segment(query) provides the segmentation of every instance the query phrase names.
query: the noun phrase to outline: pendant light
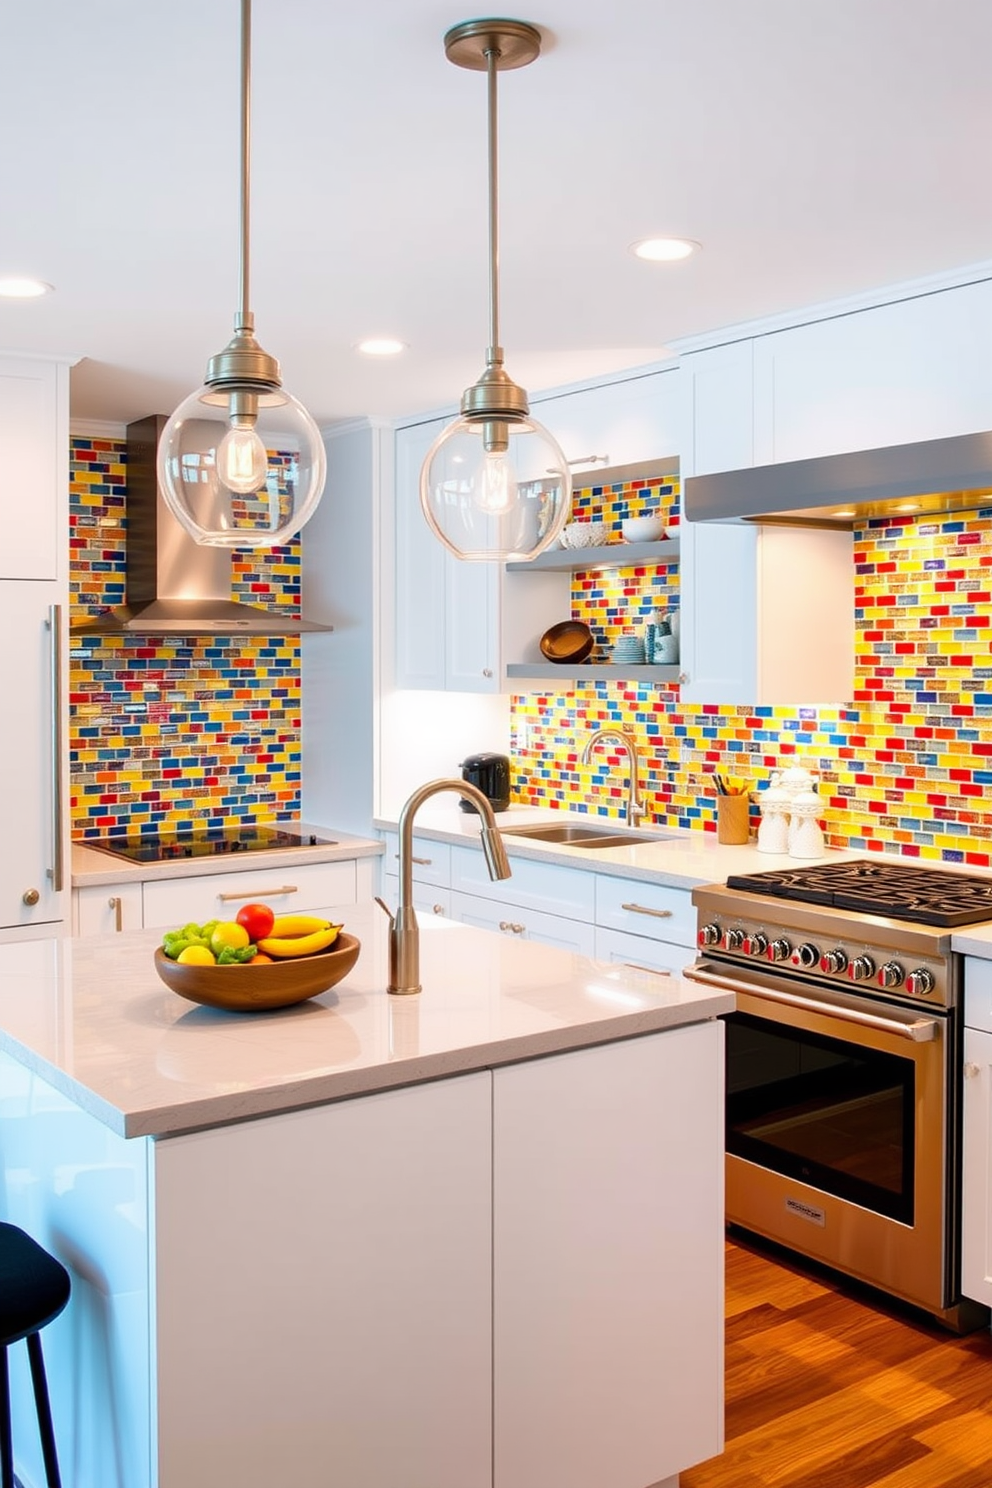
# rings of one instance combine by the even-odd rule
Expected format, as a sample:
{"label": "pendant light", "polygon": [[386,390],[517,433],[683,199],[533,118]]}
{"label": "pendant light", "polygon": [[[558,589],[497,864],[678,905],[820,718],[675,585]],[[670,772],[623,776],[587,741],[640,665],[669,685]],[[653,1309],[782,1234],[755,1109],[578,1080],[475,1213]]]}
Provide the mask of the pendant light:
{"label": "pendant light", "polygon": [[251,0],[241,0],[240,307],[234,318],[234,337],[208,364],[205,383],[176,409],[162,431],[158,453],[158,474],[164,500],[175,517],[199,544],[232,547],[269,547],[286,542],[310,518],[322,494],[326,473],[326,456],[321,436],[310,414],[281,385],[279,362],[260,347],[254,335],[249,286]]}
{"label": "pendant light", "polygon": [[540,53],[541,37],[536,27],[522,21],[489,19],[467,21],[450,29],[443,40],[447,57],[457,66],[488,73],[489,267],[490,334],[484,373],[462,396],[460,418],[443,430],[427,454],[420,476],[420,498],[425,517],[438,539],[460,560],[532,560],[557,539],[569,515],[572,476],[556,440],[530,415],[527,394],[505,372],[499,333],[497,142],[497,72],[529,65]]}

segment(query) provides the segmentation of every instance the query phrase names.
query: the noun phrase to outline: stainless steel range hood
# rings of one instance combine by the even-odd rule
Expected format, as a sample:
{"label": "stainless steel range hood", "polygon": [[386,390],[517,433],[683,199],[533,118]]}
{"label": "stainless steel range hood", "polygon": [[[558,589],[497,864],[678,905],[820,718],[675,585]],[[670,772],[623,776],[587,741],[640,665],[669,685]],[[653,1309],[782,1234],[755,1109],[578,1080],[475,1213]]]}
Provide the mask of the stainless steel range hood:
{"label": "stainless steel range hood", "polygon": [[158,488],[155,464],[158,441],[166,417],[154,415],[127,425],[127,516],[125,605],[74,623],[71,630],[77,635],[207,635],[231,634],[268,637],[331,630],[330,626],[308,621],[286,613],[237,602],[231,599],[231,549],[197,545],[170,513]]}
{"label": "stainless steel range hood", "polygon": [[992,503],[992,432],[979,433],[686,478],[682,503],[688,521],[733,521],[852,528],[874,518],[972,510]]}

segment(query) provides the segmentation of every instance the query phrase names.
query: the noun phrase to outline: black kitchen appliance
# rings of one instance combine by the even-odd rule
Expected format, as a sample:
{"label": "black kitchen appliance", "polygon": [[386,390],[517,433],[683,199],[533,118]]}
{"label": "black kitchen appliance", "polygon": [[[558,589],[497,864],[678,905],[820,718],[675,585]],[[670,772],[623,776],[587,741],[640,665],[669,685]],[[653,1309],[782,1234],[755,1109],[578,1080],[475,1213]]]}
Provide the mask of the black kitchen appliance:
{"label": "black kitchen appliance", "polygon": [[229,854],[238,854],[321,845],[335,845],[334,839],[320,838],[310,832],[302,836],[297,832],[268,825],[242,823],[237,828],[215,829],[184,833],[149,833],[134,837],[119,835],[83,839],[80,844],[133,862],[152,863]]}
{"label": "black kitchen appliance", "polygon": [[[467,756],[460,766],[463,779],[477,787],[490,802],[494,811],[505,811],[510,804],[510,759],[506,755],[490,752],[484,752]],[[461,808],[466,811],[476,811],[476,806],[460,797]]]}

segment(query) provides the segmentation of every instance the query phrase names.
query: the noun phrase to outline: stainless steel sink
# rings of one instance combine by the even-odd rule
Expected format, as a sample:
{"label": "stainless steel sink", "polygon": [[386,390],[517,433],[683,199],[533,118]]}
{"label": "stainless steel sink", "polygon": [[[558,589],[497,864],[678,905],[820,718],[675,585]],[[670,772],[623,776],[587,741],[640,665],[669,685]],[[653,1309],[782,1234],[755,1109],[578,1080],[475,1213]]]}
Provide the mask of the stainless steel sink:
{"label": "stainless steel sink", "polygon": [[613,827],[601,827],[572,824],[542,824],[537,826],[514,828],[501,828],[501,834],[505,837],[518,837],[538,841],[561,844],[587,849],[598,849],[672,840],[674,834],[627,831]]}

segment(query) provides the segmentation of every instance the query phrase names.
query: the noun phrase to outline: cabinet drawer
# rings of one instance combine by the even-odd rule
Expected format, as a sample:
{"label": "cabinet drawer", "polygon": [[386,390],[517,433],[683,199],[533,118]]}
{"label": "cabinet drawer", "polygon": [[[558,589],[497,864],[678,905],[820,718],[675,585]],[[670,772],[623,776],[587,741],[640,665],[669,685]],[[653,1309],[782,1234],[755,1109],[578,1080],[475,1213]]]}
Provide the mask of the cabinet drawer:
{"label": "cabinet drawer", "polygon": [[269,904],[277,914],[292,911],[317,912],[335,905],[356,903],[356,862],[349,861],[295,866],[291,863],[248,871],[147,882],[143,886],[144,927],[179,925],[189,921],[202,922],[213,918],[234,919],[244,903],[257,901]]}
{"label": "cabinet drawer", "polygon": [[[448,844],[414,834],[412,841],[413,847],[412,875],[414,882],[436,885],[447,888],[450,882],[450,858],[451,850]],[[382,862],[384,874],[398,876],[399,837],[397,833],[389,832],[384,834],[385,851]]]}
{"label": "cabinet drawer", "polygon": [[120,931],[139,929],[143,926],[142,883],[134,883],[83,887],[74,891],[74,933],[80,935],[116,933]]}
{"label": "cabinet drawer", "polygon": [[[413,905],[419,912],[444,916],[451,916],[451,895],[448,889],[429,884],[420,884],[415,881],[413,887]],[[382,896],[391,911],[395,911],[399,898],[399,879],[397,875],[384,872],[382,882]]]}
{"label": "cabinet drawer", "polygon": [[508,880],[493,881],[489,877],[482,851],[454,846],[451,859],[452,889],[511,904],[586,921],[591,925],[594,918],[595,892],[593,874],[579,870],[510,856],[512,875]]}
{"label": "cabinet drawer", "polygon": [[597,927],[595,933],[595,959],[617,965],[623,965],[677,974],[694,960],[695,954],[694,949],[669,942]]}
{"label": "cabinet drawer", "polygon": [[456,920],[479,928],[496,931],[509,937],[533,941],[558,947],[589,958],[593,958],[595,930],[591,923],[550,914],[520,905],[499,903],[495,900],[455,891],[451,896],[451,914]]}
{"label": "cabinet drawer", "polygon": [[964,988],[964,1022],[969,1027],[992,1033],[992,961],[968,955],[965,959]]}
{"label": "cabinet drawer", "polygon": [[652,939],[667,941],[694,948],[696,943],[695,914],[689,890],[644,881],[597,875],[595,888],[596,922],[597,926]]}

